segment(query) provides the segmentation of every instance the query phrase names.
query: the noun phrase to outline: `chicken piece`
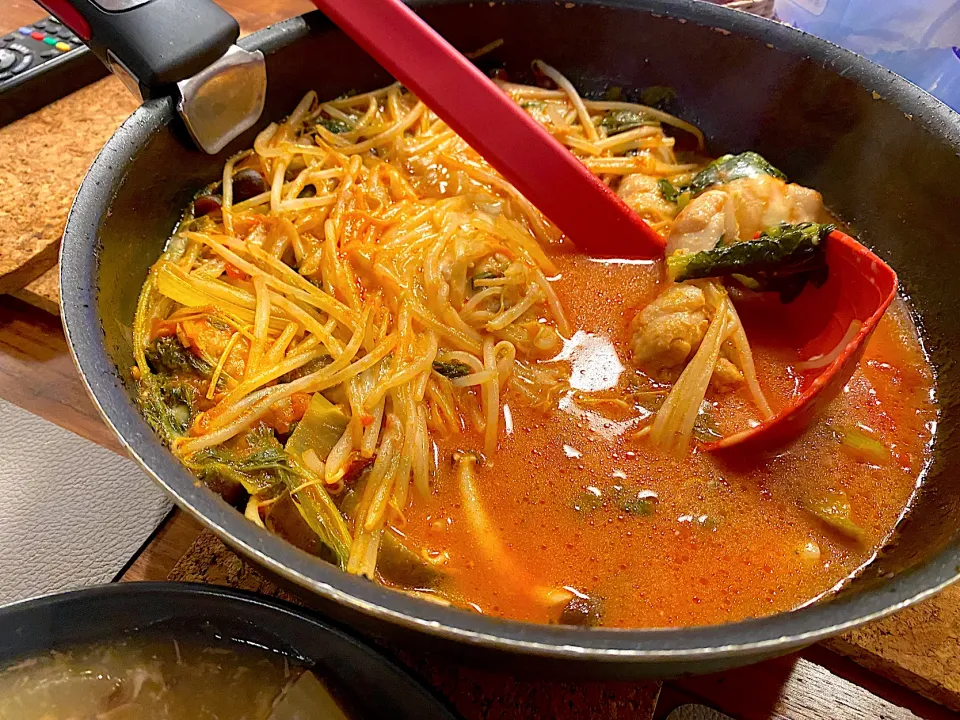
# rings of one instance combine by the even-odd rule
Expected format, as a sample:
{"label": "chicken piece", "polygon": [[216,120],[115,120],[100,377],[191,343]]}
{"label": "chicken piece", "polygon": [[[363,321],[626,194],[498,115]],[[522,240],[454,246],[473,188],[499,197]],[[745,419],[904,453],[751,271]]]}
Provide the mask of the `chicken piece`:
{"label": "chicken piece", "polygon": [[[632,360],[659,380],[675,380],[699,347],[709,326],[712,313],[711,304],[702,287],[692,283],[682,283],[671,286],[635,316],[630,326]],[[736,351],[728,341],[723,346],[710,382],[714,391],[725,392],[743,383],[743,375],[736,363]]]}
{"label": "chicken piece", "polygon": [[[235,331],[231,327],[220,321],[209,317],[198,319],[188,319],[179,323],[178,335],[183,345],[210,364],[215,366],[230,343]],[[224,361],[222,373],[225,377],[239,379],[243,377],[250,344],[246,338],[241,337],[232,345],[229,355]]]}
{"label": "chicken piece", "polygon": [[709,326],[708,308],[705,295],[702,289],[696,285],[688,283],[672,285],[636,315],[630,325],[631,341],[630,345],[634,362],[659,375],[665,375],[664,371],[683,365],[694,353],[699,346]]}
{"label": "chicken piece", "polygon": [[645,220],[652,223],[661,222],[666,219],[673,219],[677,212],[676,204],[666,201],[658,186],[658,178],[641,174],[632,174],[623,178],[617,191],[626,204]]}
{"label": "chicken piece", "polygon": [[735,205],[730,194],[722,190],[710,190],[693,199],[677,216],[667,240],[666,254],[670,255],[679,250],[695,253],[714,248],[722,236],[728,241],[734,241],[738,236],[738,229]]}
{"label": "chicken piece", "polygon": [[816,190],[797,184],[786,184],[785,190],[786,200],[791,214],[787,222],[794,223],[809,221],[825,223],[834,221],[824,207],[822,195]]}
{"label": "chicken piece", "polygon": [[312,395],[305,393],[294,393],[293,395],[275,402],[269,409],[263,419],[263,423],[282,434],[288,434],[295,423],[302,419],[309,405]]}
{"label": "chicken piece", "polygon": [[725,392],[731,390],[743,382],[743,375],[733,360],[734,352],[729,343],[725,343],[721,350],[721,354],[715,366],[714,372],[711,378],[710,387],[714,390],[720,392]]}
{"label": "chicken piece", "polygon": [[738,179],[727,184],[722,190],[732,197],[739,233],[738,237],[742,240],[751,239],[760,231],[780,223],[796,223],[810,221],[823,222],[828,221],[821,196],[817,191],[794,184],[788,184],[781,180],[768,175],[761,175],[756,177]]}
{"label": "chicken piece", "polygon": [[721,236],[729,242],[752,239],[758,232],[783,222],[793,224],[807,221],[830,222],[820,194],[816,191],[799,185],[786,183],[769,175],[761,175],[756,177],[742,178],[706,192],[693,199],[677,216],[667,242],[667,255],[679,250],[697,252],[715,247]]}

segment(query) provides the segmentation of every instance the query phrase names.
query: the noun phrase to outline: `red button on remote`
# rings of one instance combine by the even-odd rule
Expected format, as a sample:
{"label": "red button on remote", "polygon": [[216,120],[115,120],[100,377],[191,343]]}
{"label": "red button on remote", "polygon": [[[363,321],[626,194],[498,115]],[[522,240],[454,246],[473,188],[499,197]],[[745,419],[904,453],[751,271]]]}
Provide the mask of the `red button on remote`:
{"label": "red button on remote", "polygon": [[40,41],[44,40],[45,34],[43,33],[38,31],[34,31],[29,35],[34,39]]}

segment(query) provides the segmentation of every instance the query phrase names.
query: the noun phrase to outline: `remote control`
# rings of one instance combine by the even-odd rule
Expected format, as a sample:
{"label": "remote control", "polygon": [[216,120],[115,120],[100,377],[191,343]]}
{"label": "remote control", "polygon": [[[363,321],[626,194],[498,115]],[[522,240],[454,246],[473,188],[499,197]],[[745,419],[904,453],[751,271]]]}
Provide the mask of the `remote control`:
{"label": "remote control", "polygon": [[5,125],[107,75],[108,71],[71,30],[50,16],[31,25],[22,27],[0,37],[0,126]]}

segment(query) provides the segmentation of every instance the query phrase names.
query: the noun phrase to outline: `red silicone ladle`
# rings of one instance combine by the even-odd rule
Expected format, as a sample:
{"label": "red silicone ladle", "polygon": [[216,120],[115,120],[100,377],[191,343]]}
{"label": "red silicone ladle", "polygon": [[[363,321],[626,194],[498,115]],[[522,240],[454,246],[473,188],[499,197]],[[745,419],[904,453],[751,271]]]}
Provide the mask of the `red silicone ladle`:
{"label": "red silicone ladle", "polygon": [[[773,416],[756,426],[706,445],[707,450],[720,450],[757,444],[772,444],[790,439],[802,431],[847,382],[856,368],[869,338],[896,294],[898,283],[896,273],[875,254],[847,234],[835,230],[827,238],[825,254],[830,276],[821,288],[808,286],[795,301],[785,305],[778,302],[766,321],[779,324],[789,338],[788,345],[798,348],[798,360],[821,358],[830,361],[825,365],[800,373],[800,393]],[[857,330],[851,338],[851,328]]]}
{"label": "red silicone ladle", "polygon": [[[665,241],[604,184],[470,62],[399,0],[313,0],[314,4],[397,79],[407,86],[478,152],[586,254],[596,256],[657,259],[663,256]],[[855,319],[861,323],[859,330],[830,364],[806,375],[802,393],[777,414],[757,426],[711,445],[710,449],[724,449],[744,443],[783,440],[800,431],[848,380],[864,350],[864,346],[896,292],[897,280],[893,270],[850,236],[836,231],[829,236],[826,248],[831,277],[821,289],[809,289],[783,310],[797,329],[798,347],[803,358],[834,352]]]}
{"label": "red silicone ladle", "polygon": [[663,256],[665,240],[553,137],[470,62],[399,0],[313,0],[315,5],[398,80],[410,89],[584,252],[595,256],[656,259]]}

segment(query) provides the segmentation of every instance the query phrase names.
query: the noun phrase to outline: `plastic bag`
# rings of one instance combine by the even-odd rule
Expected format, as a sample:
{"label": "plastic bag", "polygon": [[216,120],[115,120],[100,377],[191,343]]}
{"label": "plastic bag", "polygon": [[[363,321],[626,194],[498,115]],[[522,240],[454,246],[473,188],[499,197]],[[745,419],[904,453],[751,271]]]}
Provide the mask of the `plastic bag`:
{"label": "plastic bag", "polygon": [[865,56],[903,76],[935,95],[956,109],[960,108],[960,0],[775,0],[776,14],[780,20]]}

